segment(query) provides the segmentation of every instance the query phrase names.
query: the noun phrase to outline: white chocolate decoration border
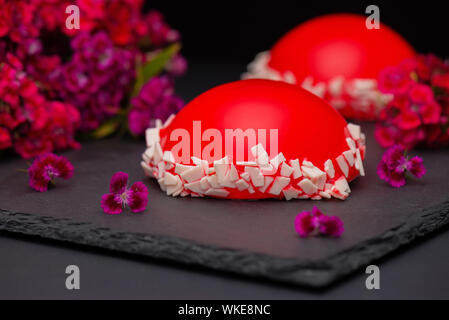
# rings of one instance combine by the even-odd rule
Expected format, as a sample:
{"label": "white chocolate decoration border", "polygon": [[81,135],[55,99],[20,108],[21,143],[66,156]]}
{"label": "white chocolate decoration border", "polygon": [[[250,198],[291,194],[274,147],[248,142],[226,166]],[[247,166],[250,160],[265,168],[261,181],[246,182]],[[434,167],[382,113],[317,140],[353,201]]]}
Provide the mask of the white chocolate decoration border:
{"label": "white chocolate decoration border", "polygon": [[348,149],[334,159],[328,159],[323,165],[323,171],[305,158],[300,164],[300,159],[286,159],[281,152],[271,160],[261,144],[252,147],[251,151],[255,159],[254,162],[234,162],[227,156],[210,164],[206,161],[192,156],[193,165],[177,164],[171,151],[161,149],[159,130],[166,127],[175,117],[171,116],[164,125],[158,120],[155,128],[146,129],[146,138],[147,148],[142,157],[141,165],[146,175],[150,177],[156,178],[161,188],[169,196],[184,196],[201,197],[208,196],[220,198],[228,198],[231,188],[250,194],[261,193],[263,198],[304,199],[320,200],[324,198],[329,199],[333,197],[343,200],[347,198],[351,192],[347,179],[351,170],[356,170],[361,176],[365,175],[362,159],[365,154],[365,137],[358,125],[348,124],[345,130],[346,140]]}
{"label": "white chocolate decoration border", "polygon": [[[347,80],[343,76],[336,77],[327,82],[319,82],[315,83],[313,77],[309,76],[303,80],[301,86],[321,98],[325,98],[334,108],[338,110],[348,106],[358,114],[364,114],[373,119],[377,117],[382,109],[391,101],[393,95],[381,93],[378,88],[376,79],[362,78]],[[282,74],[269,66],[270,56],[270,51],[265,51],[256,55],[255,59],[247,65],[247,72],[241,75],[241,79],[266,79],[286,82],[292,84],[297,84],[297,80],[291,71],[287,71]]]}

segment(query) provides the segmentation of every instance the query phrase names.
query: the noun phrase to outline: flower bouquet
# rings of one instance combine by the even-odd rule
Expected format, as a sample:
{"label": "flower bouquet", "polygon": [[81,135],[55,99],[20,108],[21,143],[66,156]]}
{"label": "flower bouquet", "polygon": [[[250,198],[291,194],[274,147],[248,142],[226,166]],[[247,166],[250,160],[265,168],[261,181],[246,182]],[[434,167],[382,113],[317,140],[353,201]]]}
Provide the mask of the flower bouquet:
{"label": "flower bouquet", "polygon": [[[113,0],[103,1],[81,0],[76,1],[54,0],[32,0],[16,1],[0,0],[0,89],[0,150],[12,149],[24,158],[30,158],[56,150],[81,147],[75,138],[102,138],[117,132],[128,132],[139,137],[155,118],[163,120],[183,107],[183,101],[174,94],[173,80],[186,71],[186,62],[180,54],[180,34],[168,26],[158,11],[143,12],[143,0]],[[68,28],[66,8],[75,4],[79,11],[79,29]]]}

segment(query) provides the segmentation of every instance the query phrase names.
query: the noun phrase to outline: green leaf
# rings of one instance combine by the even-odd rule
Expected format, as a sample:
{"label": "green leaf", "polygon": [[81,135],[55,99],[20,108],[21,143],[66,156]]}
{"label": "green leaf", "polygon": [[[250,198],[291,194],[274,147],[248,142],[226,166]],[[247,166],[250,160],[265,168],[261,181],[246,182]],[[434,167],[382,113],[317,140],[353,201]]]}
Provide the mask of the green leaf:
{"label": "green leaf", "polygon": [[82,134],[81,138],[84,139],[93,140],[91,139],[97,140],[105,138],[111,135],[116,132],[119,128],[121,124],[121,117],[113,117],[101,124],[99,127],[92,131],[84,134]]}
{"label": "green leaf", "polygon": [[149,80],[153,77],[156,76],[162,72],[166,65],[180,49],[180,44],[176,43],[165,48],[160,51],[147,62],[145,64],[137,66],[136,75],[136,81],[133,89],[132,96],[136,96],[140,91],[143,85]]}

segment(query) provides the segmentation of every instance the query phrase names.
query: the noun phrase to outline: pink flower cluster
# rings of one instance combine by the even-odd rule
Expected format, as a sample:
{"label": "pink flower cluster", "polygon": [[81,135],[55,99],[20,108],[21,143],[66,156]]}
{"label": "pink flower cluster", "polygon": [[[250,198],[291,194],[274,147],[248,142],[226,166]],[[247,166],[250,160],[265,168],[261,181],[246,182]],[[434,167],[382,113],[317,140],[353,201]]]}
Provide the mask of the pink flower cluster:
{"label": "pink flower cluster", "polygon": [[8,54],[8,61],[0,64],[0,72],[2,76],[0,80],[0,150],[7,149],[13,147],[18,154],[25,158],[31,158],[38,155],[66,148],[79,148],[79,144],[73,138],[76,129],[80,121],[79,111],[69,104],[58,101],[49,100],[40,93],[35,83],[23,72],[21,63],[13,55]]}
{"label": "pink flower cluster", "polygon": [[390,67],[382,71],[379,76],[378,86],[381,92],[392,95],[392,99],[381,113],[375,132],[375,136],[379,144],[383,147],[389,147],[398,144],[407,149],[411,149],[417,146],[434,147],[449,145],[449,64],[430,54],[417,56],[416,58],[404,61],[398,66]]}
{"label": "pink flower cluster", "polygon": [[79,109],[81,114],[81,130],[86,131],[94,129],[111,116],[119,112],[122,100],[131,89],[132,83],[135,76],[134,64],[135,52],[114,46],[111,40],[105,32],[101,31],[94,34],[82,33],[73,38],[71,42],[73,53],[72,59],[61,67],[53,87],[62,99],[71,103]]}
{"label": "pink flower cluster", "polygon": [[28,170],[29,178],[29,186],[37,191],[42,192],[47,191],[50,183],[54,183],[54,178],[70,179],[73,175],[74,167],[67,158],[50,153],[42,155],[36,158],[31,165]]}
{"label": "pink flower cluster", "polygon": [[144,211],[148,202],[148,191],[146,186],[141,182],[136,182],[128,188],[128,174],[121,172],[117,172],[111,177],[110,184],[110,192],[102,196],[101,205],[105,213],[112,214],[120,214],[125,206],[128,205],[132,211],[136,213]]}
{"label": "pink flower cluster", "polygon": [[385,152],[378,166],[377,171],[379,177],[383,180],[387,181],[392,187],[400,187],[406,184],[406,173],[409,172],[417,178],[421,178],[426,172],[422,158],[416,156],[410,159],[409,159],[404,148],[400,146],[393,146]]}
{"label": "pink flower cluster", "polygon": [[294,224],[296,231],[300,237],[307,237],[310,235],[317,235],[319,234],[334,237],[340,237],[344,230],[343,223],[338,216],[328,216],[323,214],[315,205],[311,211],[305,211],[301,212],[296,216]]}
{"label": "pink flower cluster", "polygon": [[[131,107],[130,99],[132,91],[137,95],[141,87],[135,88],[136,67],[149,62],[166,47],[180,40],[179,33],[168,26],[161,14],[155,10],[143,14],[143,0],[113,0],[105,1],[83,0],[26,0],[20,1],[0,0],[0,67],[2,71],[0,98],[0,150],[12,147],[21,155],[28,158],[54,150],[80,146],[73,140],[77,130],[84,131],[94,130],[112,118],[119,118],[120,122],[135,118],[127,115]],[[166,62],[161,70],[164,86],[153,86],[153,92],[159,88],[159,92],[155,93],[160,99],[151,104],[145,105],[145,87],[140,96],[139,111],[147,116],[146,126],[156,116],[165,117],[165,113],[179,110],[183,104],[173,94],[173,78],[184,73],[187,63],[178,52]],[[80,9],[80,30],[68,30],[65,25],[67,15],[65,11],[68,5],[77,5]],[[134,128],[135,124],[130,122],[129,127]]]}

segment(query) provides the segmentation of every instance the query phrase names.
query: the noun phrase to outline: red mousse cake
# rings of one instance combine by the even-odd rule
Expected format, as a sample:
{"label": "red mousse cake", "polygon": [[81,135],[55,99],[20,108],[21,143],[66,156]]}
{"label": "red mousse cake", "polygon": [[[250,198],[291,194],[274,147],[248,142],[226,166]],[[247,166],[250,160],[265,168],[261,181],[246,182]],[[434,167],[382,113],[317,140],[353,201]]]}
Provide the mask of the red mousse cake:
{"label": "red mousse cake", "polygon": [[369,29],[366,25],[367,17],[351,14],[331,14],[312,19],[300,25],[289,32],[278,41],[270,51],[262,52],[248,67],[248,71],[242,78],[262,78],[285,81],[305,88],[326,100],[346,117],[368,120],[374,120],[391,97],[380,93],[377,89],[377,79],[381,70],[387,67],[397,65],[402,61],[415,55],[413,48],[397,33],[386,25],[380,23],[379,29]]}
{"label": "red mousse cake", "polygon": [[147,150],[143,153],[142,166],[146,174],[159,182],[161,189],[171,196],[212,197],[234,199],[260,199],[264,198],[297,199],[347,198],[350,192],[349,182],[359,175],[364,175],[363,161],[365,154],[365,138],[359,126],[347,123],[343,117],[325,101],[297,86],[278,81],[253,79],[238,81],[218,86],[198,96],[175,116],[171,116],[163,125],[160,121],[155,128],[146,129]]}

